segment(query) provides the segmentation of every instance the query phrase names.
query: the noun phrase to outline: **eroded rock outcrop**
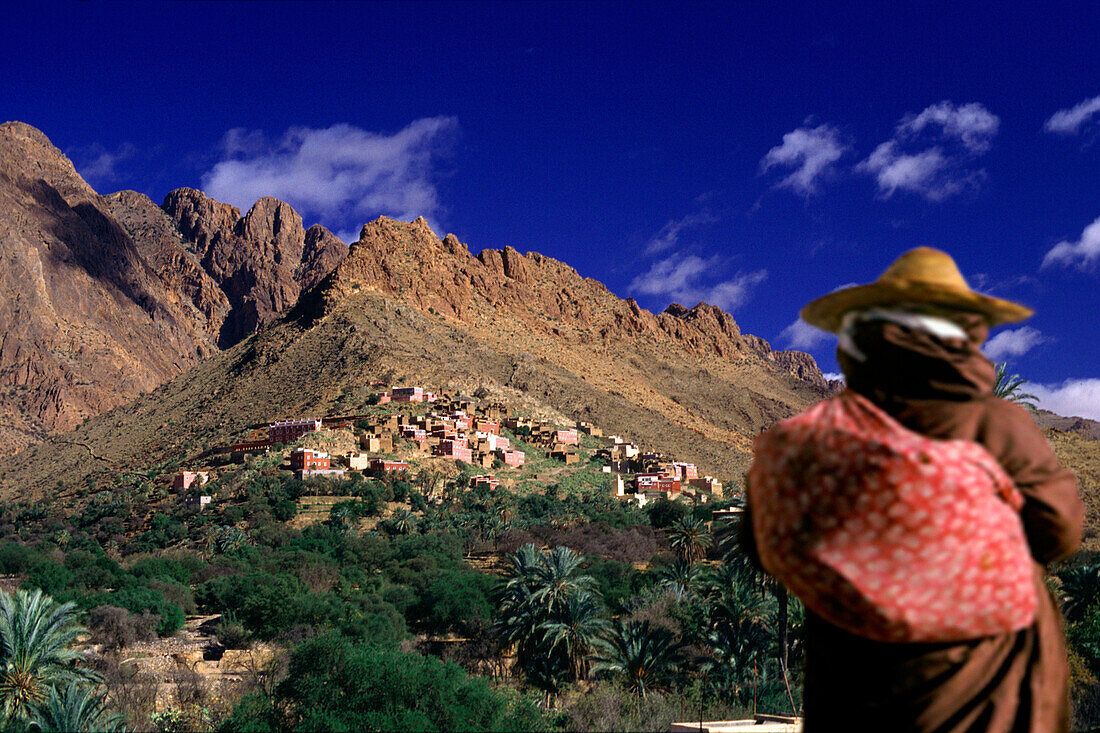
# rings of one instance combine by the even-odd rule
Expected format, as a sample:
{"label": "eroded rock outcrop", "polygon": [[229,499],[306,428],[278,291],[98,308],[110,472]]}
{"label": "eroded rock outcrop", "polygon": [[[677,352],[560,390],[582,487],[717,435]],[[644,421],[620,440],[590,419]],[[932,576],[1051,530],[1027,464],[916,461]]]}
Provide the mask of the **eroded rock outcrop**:
{"label": "eroded rock outcrop", "polygon": [[0,124],[0,320],[5,325],[0,340],[0,451],[17,451],[51,433],[67,431],[87,417],[123,403],[242,338],[295,305],[301,292],[314,286],[346,255],[347,247],[322,226],[304,232],[301,218],[290,206],[273,198],[260,199],[243,218],[237,209],[189,188],[170,193],[162,209],[143,194],[127,190],[100,197],[79,175],[71,162],[38,130],[21,122]]}

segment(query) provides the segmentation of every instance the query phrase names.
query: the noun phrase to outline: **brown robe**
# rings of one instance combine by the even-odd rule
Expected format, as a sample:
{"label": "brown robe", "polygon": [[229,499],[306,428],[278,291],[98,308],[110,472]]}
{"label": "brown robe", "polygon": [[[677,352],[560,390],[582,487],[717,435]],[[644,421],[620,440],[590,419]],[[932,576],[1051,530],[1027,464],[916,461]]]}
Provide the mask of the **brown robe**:
{"label": "brown robe", "polygon": [[[808,611],[806,620],[804,713],[807,733],[822,731],[971,731],[1055,733],[1069,730],[1068,673],[1059,609],[1043,583],[1044,565],[1073,553],[1081,540],[1083,509],[1073,474],[1061,467],[1038,427],[1023,408],[992,396],[994,369],[978,348],[989,332],[979,316],[965,322],[970,341],[947,341],[892,323],[875,321],[859,325],[852,340],[868,359],[859,363],[840,350],[837,354],[850,388],[866,396],[912,430],[934,438],[971,440],[980,443],[1001,463],[1026,499],[1021,516],[1035,562],[1035,580],[1040,596],[1035,624],[1021,631],[959,643],[931,644],[894,644],[871,641],[839,629]],[[742,534],[747,550],[756,554],[750,530]]]}

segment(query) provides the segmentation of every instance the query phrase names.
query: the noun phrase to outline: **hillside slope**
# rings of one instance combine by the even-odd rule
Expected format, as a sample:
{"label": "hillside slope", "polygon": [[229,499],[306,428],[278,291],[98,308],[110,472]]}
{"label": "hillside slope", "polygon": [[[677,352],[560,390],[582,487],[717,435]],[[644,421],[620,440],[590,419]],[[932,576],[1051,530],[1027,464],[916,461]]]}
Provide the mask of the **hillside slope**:
{"label": "hillside slope", "polygon": [[89,474],[201,451],[244,431],[248,425],[282,417],[355,412],[375,390],[370,382],[414,383],[487,397],[502,396],[535,412],[590,421],[654,448],[697,462],[703,471],[738,480],[748,461],[751,435],[827,394],[827,385],[809,355],[774,351],[762,339],[742,334],[731,316],[705,304],[653,314],[613,295],[601,283],[580,277],[572,268],[536,253],[488,250],[475,257],[452,234],[440,241],[423,220],[407,223],[382,218],[367,225],[346,258],[284,318],[125,407],[91,419],[71,435],[59,436],[16,457],[0,471],[0,495],[36,495],[58,484],[70,485]]}

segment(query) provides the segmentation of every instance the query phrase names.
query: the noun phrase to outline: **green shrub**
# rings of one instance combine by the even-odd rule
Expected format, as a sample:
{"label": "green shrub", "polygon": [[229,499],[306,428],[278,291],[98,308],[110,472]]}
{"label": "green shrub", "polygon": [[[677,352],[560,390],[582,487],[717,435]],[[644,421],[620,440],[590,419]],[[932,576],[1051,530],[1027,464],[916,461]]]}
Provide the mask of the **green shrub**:
{"label": "green shrub", "polygon": [[459,666],[435,658],[352,643],[337,635],[326,635],[308,641],[293,652],[287,676],[270,697],[260,692],[244,699],[223,724],[222,731],[258,730],[356,730],[433,731],[445,730],[524,731],[547,730],[549,726],[536,707],[528,701],[493,689],[483,680],[469,677]]}
{"label": "green shrub", "polygon": [[50,560],[43,560],[30,569],[28,576],[22,587],[28,589],[40,588],[47,594],[52,596],[56,599],[61,598],[68,598],[70,589],[73,583],[74,577],[72,571],[56,561]]}

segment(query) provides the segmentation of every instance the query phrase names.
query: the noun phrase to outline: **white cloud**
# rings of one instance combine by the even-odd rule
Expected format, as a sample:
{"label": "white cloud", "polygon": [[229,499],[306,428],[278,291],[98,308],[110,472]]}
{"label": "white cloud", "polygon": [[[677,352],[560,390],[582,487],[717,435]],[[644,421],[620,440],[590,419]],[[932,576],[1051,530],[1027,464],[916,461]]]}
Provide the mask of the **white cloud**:
{"label": "white cloud", "polygon": [[837,372],[824,372],[823,377],[828,381],[836,381],[847,382],[844,374]]}
{"label": "white cloud", "polygon": [[648,242],[645,249],[645,255],[652,255],[670,249],[678,243],[680,232],[686,229],[715,222],[719,220],[710,210],[706,209],[686,215],[680,219],[668,221]]}
{"label": "white cloud", "polygon": [[137,151],[136,147],[129,143],[124,143],[114,150],[108,150],[99,144],[94,144],[85,148],[79,148],[71,151],[70,157],[74,158],[74,165],[81,176],[94,188],[103,185],[114,183],[124,178],[124,173],[118,168],[120,164],[134,157]]}
{"label": "white cloud", "polygon": [[1058,110],[1044,123],[1044,129],[1049,132],[1065,135],[1077,134],[1082,126],[1093,119],[1096,115],[1100,114],[1100,95],[1083,101],[1069,109]]}
{"label": "white cloud", "polygon": [[858,164],[854,170],[874,176],[882,198],[888,198],[898,191],[914,193],[933,201],[940,201],[969,189],[977,188],[985,177],[985,171],[972,169],[969,165],[975,157],[988,152],[999,127],[999,119],[980,104],[972,103],[956,106],[947,100],[926,108],[918,114],[906,116],[898,123],[894,138],[878,145],[869,157]]}
{"label": "white cloud", "polygon": [[873,153],[856,167],[856,171],[869,173],[875,177],[882,197],[888,198],[899,190],[920,194],[933,201],[939,201],[961,191],[965,185],[965,180],[950,175],[951,162],[939,147],[933,147],[916,154],[903,154],[900,150],[897,142],[892,140],[879,145]]}
{"label": "white cloud", "polygon": [[1084,379],[1069,379],[1059,384],[1049,385],[1027,383],[1022,386],[1023,391],[1034,394],[1038,398],[1039,406],[1060,415],[1072,417],[1083,417],[1100,421],[1100,379],[1092,378]]}
{"label": "white cloud", "polygon": [[408,221],[422,215],[430,221],[442,209],[434,181],[437,158],[448,151],[458,130],[457,119],[450,117],[420,118],[392,135],[371,132],[344,123],[323,129],[291,127],[276,141],[269,140],[259,131],[231,129],[223,140],[224,158],[202,177],[203,190],[210,196],[246,209],[263,196],[272,196],[288,202],[303,214],[322,217],[330,227],[348,231],[381,214]]}
{"label": "white cloud", "polygon": [[1085,227],[1079,240],[1075,242],[1061,241],[1048,251],[1044,257],[1042,264],[1043,268],[1054,265],[1076,266],[1081,269],[1087,269],[1093,266],[1100,258],[1100,218]]}
{"label": "white cloud", "polygon": [[820,329],[814,327],[799,319],[789,325],[780,332],[779,336],[785,344],[787,348],[808,351],[812,350],[824,345],[833,339],[832,335]]}
{"label": "white cloud", "polygon": [[818,181],[849,148],[841,142],[839,130],[827,125],[812,128],[805,126],[783,135],[781,145],[771,148],[761,161],[761,173],[773,167],[794,168],[793,172],[776,185],[789,188],[803,195],[816,193]]}
{"label": "white cloud", "polygon": [[994,362],[1004,361],[1009,357],[1021,356],[1046,340],[1040,331],[1030,326],[1024,326],[1019,328],[1002,331],[985,343],[982,349],[987,358]]}
{"label": "white cloud", "polygon": [[704,259],[694,255],[675,255],[653,265],[647,272],[634,278],[630,285],[630,290],[644,295],[663,296],[689,307],[702,301],[731,312],[746,301],[752,288],[765,280],[767,276],[766,270],[738,274],[731,279],[711,284],[705,284],[708,275],[712,274],[718,265],[718,257]]}
{"label": "white cloud", "polygon": [[969,103],[957,107],[947,100],[930,106],[917,115],[903,118],[897,129],[903,134],[917,134],[932,126],[941,128],[943,137],[958,139],[968,151],[977,154],[987,152],[991,146],[992,139],[998,132],[1000,119],[978,103]]}

